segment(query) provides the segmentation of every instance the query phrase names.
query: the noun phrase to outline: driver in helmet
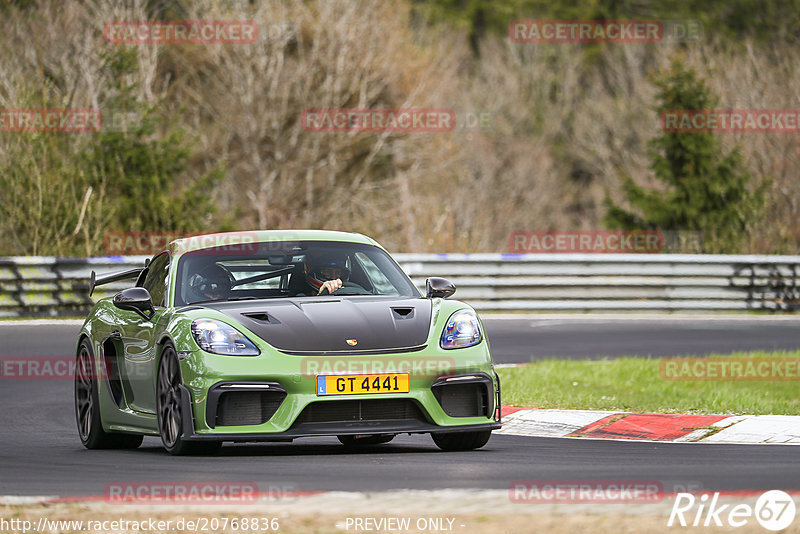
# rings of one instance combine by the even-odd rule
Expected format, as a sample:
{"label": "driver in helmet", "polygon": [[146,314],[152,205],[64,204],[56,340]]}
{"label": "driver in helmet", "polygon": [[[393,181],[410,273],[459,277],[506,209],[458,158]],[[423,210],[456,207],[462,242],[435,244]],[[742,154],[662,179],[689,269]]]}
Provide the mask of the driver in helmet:
{"label": "driver in helmet", "polygon": [[204,268],[190,278],[188,291],[189,295],[189,302],[198,302],[208,300],[223,300],[229,297],[232,286],[231,278],[228,272],[220,266],[215,263]]}
{"label": "driver in helmet", "polygon": [[347,262],[346,258],[327,257],[323,259],[316,259],[306,258],[306,280],[311,289],[311,294],[320,295],[326,290],[330,295],[342,287],[349,280],[350,270],[347,266]]}

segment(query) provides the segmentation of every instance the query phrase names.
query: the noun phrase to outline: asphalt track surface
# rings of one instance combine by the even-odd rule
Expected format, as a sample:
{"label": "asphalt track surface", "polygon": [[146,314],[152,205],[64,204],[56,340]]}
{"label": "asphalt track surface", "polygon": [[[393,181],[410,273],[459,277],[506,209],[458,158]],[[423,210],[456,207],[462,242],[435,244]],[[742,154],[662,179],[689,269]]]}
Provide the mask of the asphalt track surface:
{"label": "asphalt track surface", "polygon": [[[459,488],[506,489],[517,480],[636,480],[661,481],[665,488],[686,486],[719,491],[781,489],[800,490],[800,455],[796,446],[677,444],[524,437],[495,435],[482,450],[462,453],[441,453],[427,435],[399,436],[390,444],[348,452],[332,438],[300,439],[291,444],[227,444],[215,457],[171,457],[164,452],[157,438],[146,438],[141,448],[131,451],[88,451],[79,444],[74,421],[71,380],[31,381],[4,380],[0,382],[0,423],[3,429],[0,445],[0,495],[103,495],[105,484],[138,481],[226,481],[255,482],[262,492],[278,486],[283,491],[425,489]],[[631,354],[661,356],[758,349],[800,349],[800,320],[743,319],[703,320],[693,318],[632,320],[624,319],[484,319],[497,361],[515,362],[550,356],[585,358]],[[72,355],[77,326],[0,324],[0,357]]]}

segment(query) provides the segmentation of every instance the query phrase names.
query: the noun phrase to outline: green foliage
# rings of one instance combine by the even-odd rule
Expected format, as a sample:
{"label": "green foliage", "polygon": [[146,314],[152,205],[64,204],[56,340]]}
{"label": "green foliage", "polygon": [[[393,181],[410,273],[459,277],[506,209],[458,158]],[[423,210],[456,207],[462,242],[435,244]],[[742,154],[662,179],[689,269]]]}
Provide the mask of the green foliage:
{"label": "green foliage", "polygon": [[21,10],[34,8],[37,0],[0,0],[0,14],[6,14],[16,9],[20,9]]}
{"label": "green foliage", "polygon": [[[263,1],[218,0],[200,5],[184,0],[146,0],[121,11],[98,2],[77,2],[66,11],[54,0],[0,0],[6,36],[1,47],[9,76],[0,94],[7,108],[101,107],[105,121],[102,132],[77,134],[24,134],[0,131],[0,247],[5,254],[101,254],[104,233],[123,231],[191,232],[241,228],[307,226],[356,229],[373,234],[393,247],[422,251],[456,247],[489,250],[519,223],[543,227],[596,226],[602,210],[597,201],[600,184],[617,178],[616,165],[641,175],[642,134],[649,126],[640,95],[649,93],[645,73],[674,47],[657,44],[516,45],[503,40],[513,19],[690,19],[702,22],[709,41],[693,56],[698,63],[736,69],[722,81],[726,95],[742,93],[743,101],[758,102],[757,87],[736,88],[736,80],[758,73],[765,80],[794,80],[796,63],[789,44],[771,42],[792,39],[797,31],[800,0],[707,2],[698,0],[413,0],[411,28],[406,28],[407,6],[381,2],[379,8],[324,11],[329,2],[287,2],[279,9],[260,9]],[[615,226],[702,229],[713,250],[736,251],[761,205],[761,190],[741,168],[774,175],[781,186],[772,189],[776,220],[758,252],[771,250],[780,238],[791,254],[799,241],[792,136],[776,136],[747,148],[747,166],[738,151],[723,153],[713,135],[664,135],[651,145],[652,168],[663,187],[654,192],[623,180],[629,203],[610,207]],[[484,109],[492,115],[493,127],[441,135],[311,134],[298,126],[302,110],[314,106],[375,107],[446,105],[458,112]],[[98,30],[115,13],[137,14],[134,19],[177,20],[230,13],[232,18],[255,18],[269,34],[256,46],[118,46],[105,42]],[[433,192],[450,186],[451,177],[490,191],[510,216],[492,220],[492,211],[456,197],[432,219],[418,216],[435,205]],[[664,108],[669,98],[690,109],[711,106],[714,98],[687,75],[661,87]],[[465,30],[476,54],[484,43],[483,56],[465,60],[466,48],[442,33],[455,27]],[[762,101],[784,103],[779,83]],[[223,193],[222,214],[214,213],[214,191]],[[217,161],[231,161],[226,182],[221,168],[213,168]],[[203,135],[204,154],[195,149],[194,135]],[[618,128],[620,117],[630,118],[631,128]],[[125,128],[114,127],[117,115],[126,118]],[[336,11],[348,12],[337,23],[330,22]],[[456,231],[463,237],[452,244],[447,236]],[[525,191],[524,196],[504,195],[506,191]],[[375,43],[396,43],[390,51]],[[435,27],[419,29],[419,20]]]}
{"label": "green foliage", "polygon": [[471,48],[476,55],[479,53],[479,41],[488,32],[502,32],[503,28],[507,28],[509,21],[513,20],[517,11],[516,0],[504,2],[488,2],[484,0],[421,0],[416,3],[416,13],[431,21],[448,21],[467,31]]}
{"label": "green foliage", "polygon": [[[117,231],[162,232],[197,232],[207,229],[214,210],[213,189],[224,173],[218,168],[198,177],[186,176],[193,148],[182,130],[171,126],[168,120],[158,121],[157,104],[147,108],[135,99],[136,84],[128,81],[136,71],[135,50],[120,48],[107,55],[103,60],[110,82],[104,102],[103,126],[97,133],[73,134],[60,132],[7,134],[0,171],[0,245],[6,254],[92,255],[102,253],[104,234]],[[39,100],[32,92],[28,104],[33,108],[49,106],[48,102]],[[114,118],[120,115],[128,119],[127,124],[115,124]],[[157,124],[169,125],[157,132]]]}
{"label": "green foliage", "polygon": [[439,20],[446,20],[467,28],[471,35],[481,36],[485,33],[506,34],[510,20],[526,18],[531,19],[628,19],[693,20],[702,23],[705,35],[717,35],[736,40],[749,37],[768,43],[780,40],[797,42],[800,37],[800,0],[728,0],[724,2],[710,2],[706,0],[564,0],[557,2],[546,0],[416,0],[417,10]]}
{"label": "green foliage", "polygon": [[[136,83],[128,81],[128,76],[136,73],[135,50],[121,48],[106,56],[106,65],[112,85],[112,96],[106,101],[112,120],[115,113],[124,113],[123,117],[135,119],[121,124],[122,128],[106,127],[96,135],[83,154],[85,164],[97,178],[107,184],[109,193],[115,200],[114,206],[115,226],[117,230],[175,232],[201,230],[214,211],[212,190],[223,174],[219,169],[183,184],[178,184],[178,178],[186,171],[192,148],[186,141],[184,131],[168,127],[162,132],[156,132],[157,105],[146,107],[135,99]],[[170,125],[171,121],[164,119],[163,124]]]}
{"label": "green foliage", "polygon": [[6,254],[63,255],[90,255],[102,253],[104,233],[119,231],[196,232],[207,228],[208,220],[214,210],[212,190],[222,173],[218,169],[181,186],[176,180],[186,169],[190,151],[179,131],[164,137],[153,137],[151,121],[146,120],[128,132],[100,132],[80,143],[82,148],[76,152],[64,133],[21,134],[8,148],[0,170],[0,218],[5,222],[0,228],[0,242]]}
{"label": "green foliage", "polygon": [[[93,178],[87,170],[75,164],[74,154],[63,133],[19,133],[6,147],[0,168],[0,218],[3,222],[0,228],[0,243],[5,254],[24,255],[48,255],[89,254],[91,242],[103,242],[99,230],[108,222],[102,211],[103,183]],[[81,219],[84,203],[87,207]]]}
{"label": "green foliage", "polygon": [[[654,229],[670,231],[698,231],[702,233],[705,251],[713,253],[735,253],[740,251],[750,229],[761,214],[766,183],[751,188],[752,177],[744,168],[743,159],[737,148],[724,155],[719,139],[713,133],[665,133],[650,142],[651,167],[657,179],[666,186],[666,190],[642,188],[629,177],[623,177],[622,188],[633,211],[629,211],[606,199],[608,210],[604,220],[610,228],[629,229]],[[660,73],[654,81],[659,89],[657,111],[713,109],[718,102],[710,90],[692,69],[687,69],[681,59],[676,58],[667,72]]]}
{"label": "green foliage", "polygon": [[153,119],[145,118],[126,132],[100,132],[83,154],[86,166],[91,169],[98,180],[106,184],[109,193],[114,200],[114,228],[121,230],[146,231],[199,231],[213,211],[213,186],[219,180],[221,171],[212,172],[183,186],[178,186],[177,179],[186,169],[190,151],[181,132],[173,132],[163,137],[154,136]]}

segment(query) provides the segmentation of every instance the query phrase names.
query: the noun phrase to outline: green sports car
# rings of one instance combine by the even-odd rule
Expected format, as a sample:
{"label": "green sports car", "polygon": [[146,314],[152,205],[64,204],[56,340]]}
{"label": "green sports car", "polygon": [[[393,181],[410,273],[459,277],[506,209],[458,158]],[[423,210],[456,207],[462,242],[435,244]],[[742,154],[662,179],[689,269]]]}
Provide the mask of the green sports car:
{"label": "green sports car", "polygon": [[132,286],[111,297],[100,299],[85,321],[78,337],[74,397],[79,437],[86,448],[136,448],[145,435],[158,436],[171,454],[214,453],[225,442],[288,441],[301,437],[336,436],[346,446],[387,443],[399,433],[430,433],[437,446],[445,450],[469,450],[485,446],[493,429],[500,428],[500,387],[482,325],[471,306],[448,298],[456,288],[444,278],[428,278],[424,297],[381,245],[364,235],[329,231],[256,231],[204,235],[178,239],[138,269],[99,276],[92,273],[90,294],[98,285],[129,280]]}

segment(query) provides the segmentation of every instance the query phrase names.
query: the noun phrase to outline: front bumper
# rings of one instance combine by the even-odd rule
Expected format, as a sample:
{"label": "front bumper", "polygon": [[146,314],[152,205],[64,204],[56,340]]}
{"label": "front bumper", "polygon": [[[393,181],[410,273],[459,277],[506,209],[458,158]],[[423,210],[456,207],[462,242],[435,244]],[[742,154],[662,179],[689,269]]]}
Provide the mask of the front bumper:
{"label": "front bumper", "polygon": [[[492,371],[493,379],[484,373],[474,374],[472,381],[485,384],[491,397],[491,412],[489,417],[445,417],[449,421],[465,420],[463,424],[436,424],[428,406],[420,403],[421,412],[427,420],[367,420],[324,422],[302,422],[294,421],[290,428],[282,431],[241,431],[242,427],[224,428],[210,428],[207,424],[207,399],[203,412],[206,416],[203,421],[196,421],[197,415],[193,409],[192,394],[185,386],[180,385],[182,414],[190,414],[191,417],[182,417],[183,439],[189,441],[214,441],[259,442],[267,441],[284,442],[303,437],[376,434],[472,432],[501,429],[501,395],[499,377]],[[459,377],[440,377],[425,394],[434,397],[432,389],[453,378],[462,382],[466,376]],[[437,402],[436,406],[441,410],[443,406]],[[198,427],[205,430],[197,432]]]}
{"label": "front bumper", "polygon": [[[493,430],[501,428],[500,420],[489,423],[442,427],[434,424],[411,421],[380,421],[315,423],[304,423],[284,432],[260,433],[251,433],[199,434],[195,432],[193,418],[183,417],[183,440],[194,441],[275,442],[291,441],[296,438],[309,437],[348,435],[418,433],[440,433]],[[181,390],[182,413],[192,413],[189,392],[185,387],[180,386]]]}

